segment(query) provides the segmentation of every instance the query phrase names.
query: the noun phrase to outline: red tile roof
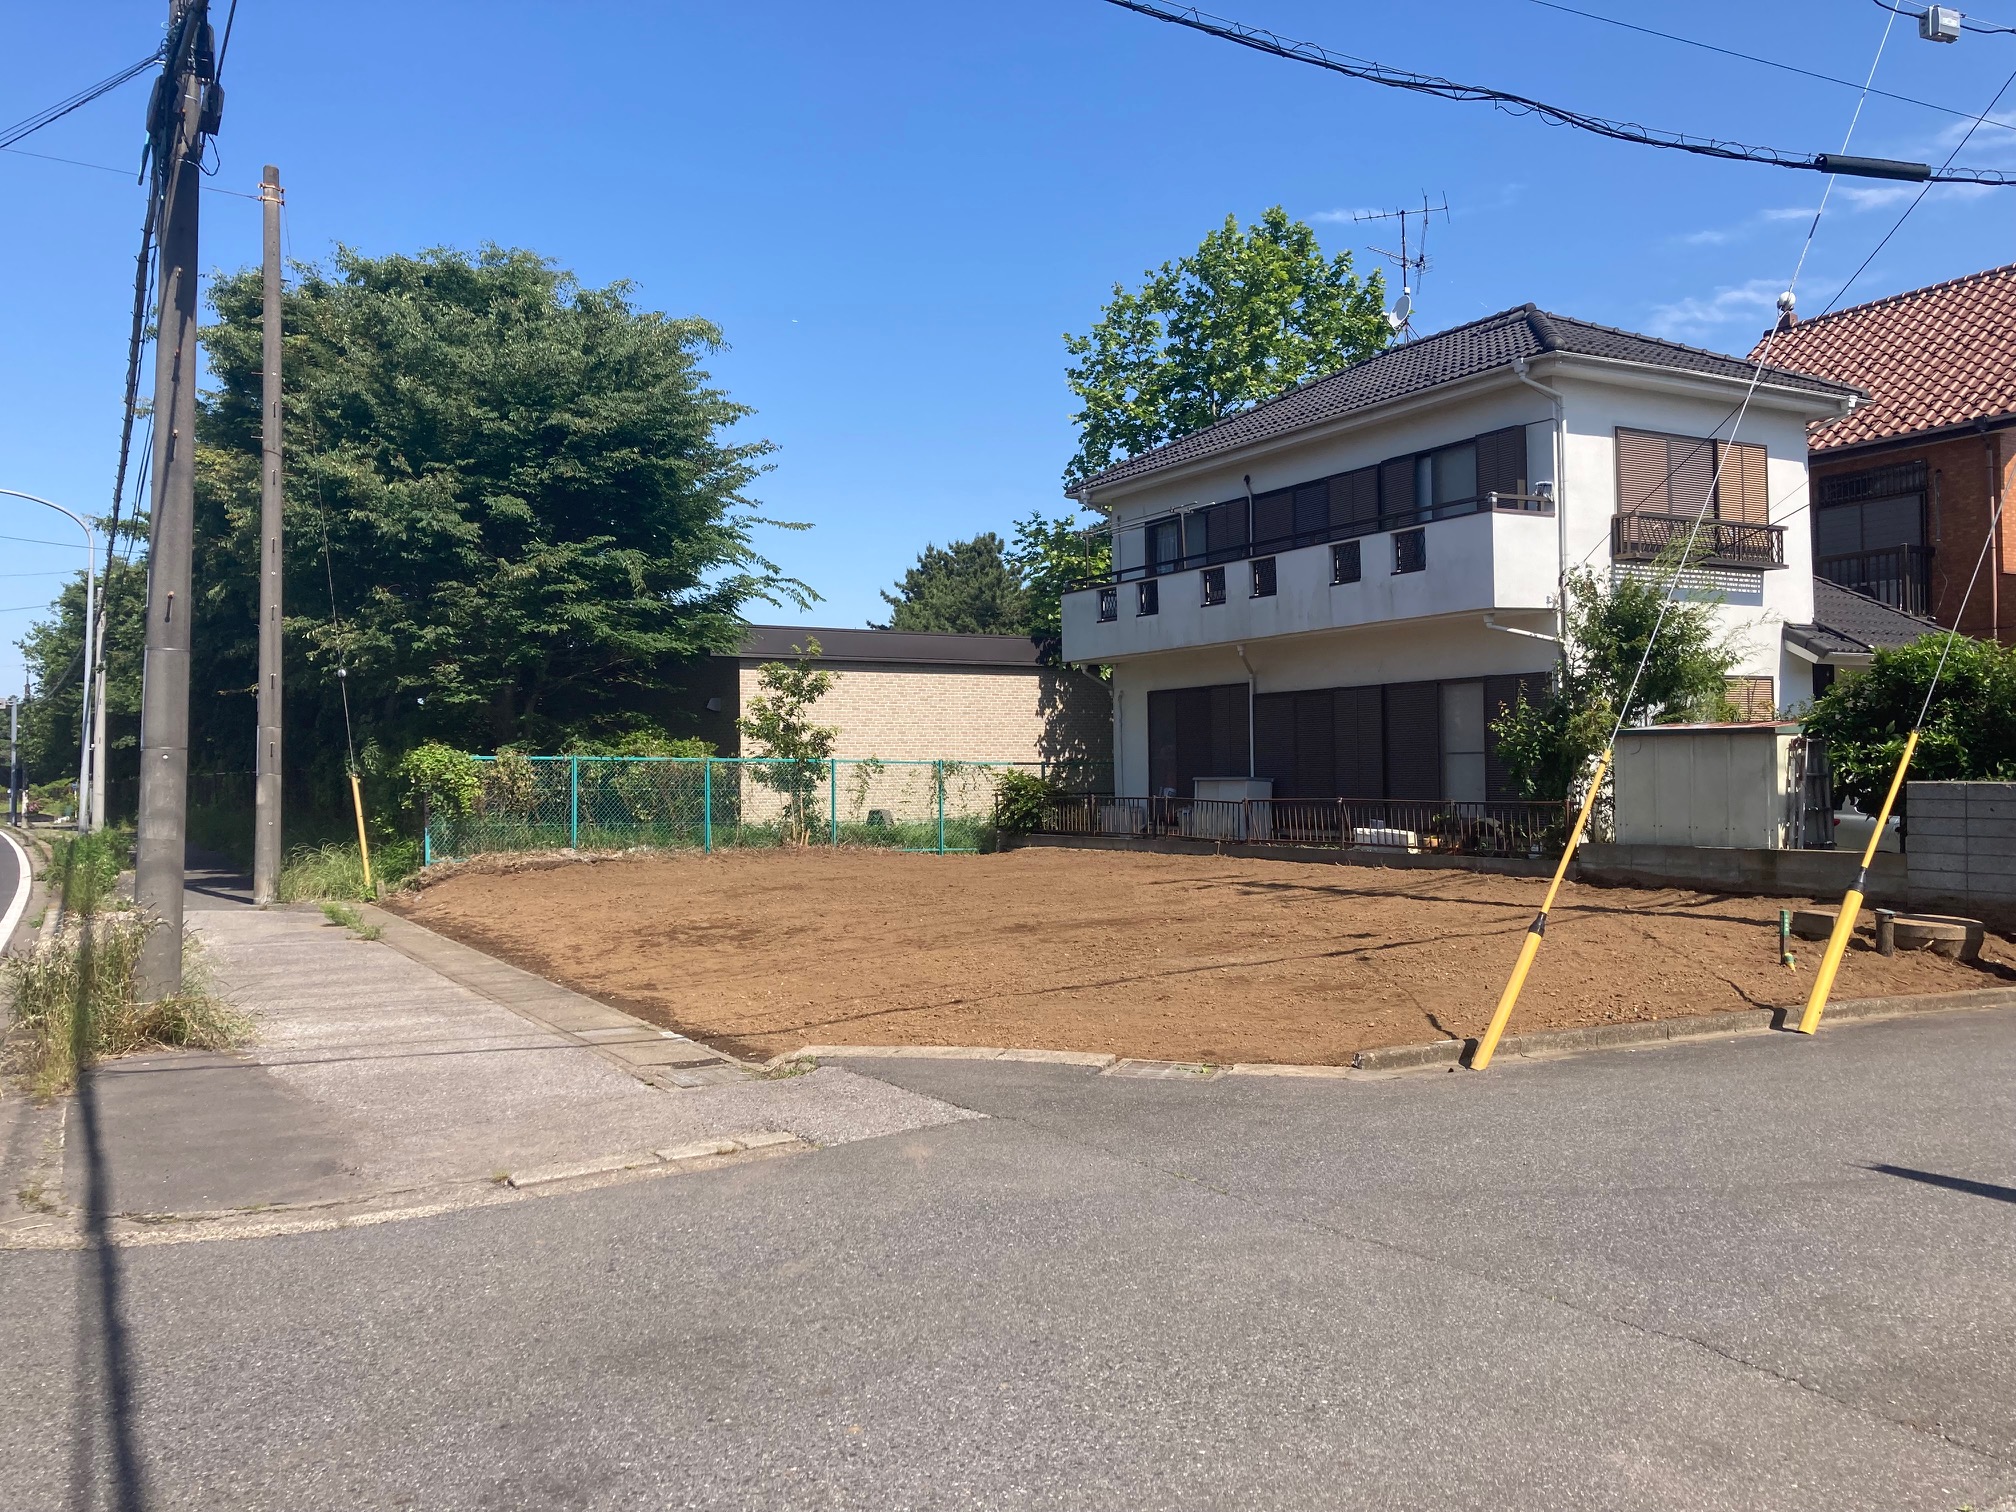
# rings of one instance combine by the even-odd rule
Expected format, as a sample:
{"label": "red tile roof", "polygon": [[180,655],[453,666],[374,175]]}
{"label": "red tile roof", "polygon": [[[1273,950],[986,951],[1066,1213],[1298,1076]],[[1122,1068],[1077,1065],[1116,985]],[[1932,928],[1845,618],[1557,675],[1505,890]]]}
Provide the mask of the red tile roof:
{"label": "red tile roof", "polygon": [[[1809,443],[1814,454],[2016,413],[2016,263],[1820,316],[1780,333],[1770,347],[1770,363],[1849,382],[1871,391],[1872,399],[1844,418],[1813,425]],[[1766,347],[1762,340],[1751,355],[1756,360]]]}

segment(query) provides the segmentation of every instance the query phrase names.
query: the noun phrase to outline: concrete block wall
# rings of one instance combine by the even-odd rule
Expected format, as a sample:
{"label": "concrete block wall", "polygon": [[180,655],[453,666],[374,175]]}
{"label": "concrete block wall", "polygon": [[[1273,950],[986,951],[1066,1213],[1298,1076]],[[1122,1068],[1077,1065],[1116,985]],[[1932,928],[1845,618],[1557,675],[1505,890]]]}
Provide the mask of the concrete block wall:
{"label": "concrete block wall", "polygon": [[[809,712],[814,722],[838,727],[837,754],[852,758],[876,757],[883,760],[1044,761],[1110,761],[1112,749],[1111,699],[1105,684],[1092,676],[1069,669],[837,664],[827,668],[836,675],[833,687]],[[758,661],[744,660],[738,677],[741,710],[760,692]]]}
{"label": "concrete block wall", "polygon": [[1912,906],[1942,902],[1999,907],[2016,906],[2016,782],[1912,782],[1907,785],[1906,857]]}

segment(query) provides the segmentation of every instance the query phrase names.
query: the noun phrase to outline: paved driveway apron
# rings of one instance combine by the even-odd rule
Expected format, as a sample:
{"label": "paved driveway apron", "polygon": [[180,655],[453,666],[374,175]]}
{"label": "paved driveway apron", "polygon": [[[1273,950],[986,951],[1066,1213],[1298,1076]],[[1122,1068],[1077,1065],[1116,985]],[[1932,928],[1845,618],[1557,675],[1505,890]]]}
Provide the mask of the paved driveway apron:
{"label": "paved driveway apron", "polygon": [[[1776,1037],[1374,1082],[1132,1080],[1034,1064],[875,1061],[872,1074],[991,1115],[777,1161],[344,1233],[118,1251],[119,1285],[78,1288],[75,1255],[0,1255],[10,1306],[0,1313],[0,1450],[12,1506],[106,1505],[122,1472],[157,1507],[1256,1508],[1989,1508],[2016,1494],[2016,1017],[1986,1013],[1843,1029],[1811,1042]],[[79,1360],[123,1352],[134,1388],[123,1417]],[[118,1441],[132,1452],[61,1454],[52,1445]],[[118,1298],[116,1347],[104,1347],[107,1294]]]}

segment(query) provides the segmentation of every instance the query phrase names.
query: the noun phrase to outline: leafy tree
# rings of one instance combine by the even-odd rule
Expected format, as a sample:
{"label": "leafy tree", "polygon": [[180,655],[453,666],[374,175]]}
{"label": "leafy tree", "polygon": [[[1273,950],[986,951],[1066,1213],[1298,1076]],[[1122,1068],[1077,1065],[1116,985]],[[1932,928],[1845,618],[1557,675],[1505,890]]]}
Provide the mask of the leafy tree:
{"label": "leafy tree", "polygon": [[757,671],[761,692],[748,699],[748,713],[736,720],[741,734],[759,747],[757,754],[775,759],[778,764],[755,767],[756,779],[785,795],[787,823],[794,841],[802,844],[816,820],[816,799],[825,764],[834,754],[839,728],[813,724],[808,710],[833,687],[837,675],[815,665],[823,650],[816,637],[809,637],[803,647],[793,646],[797,661],[763,663]]}
{"label": "leafy tree", "polygon": [[1012,634],[1024,629],[1026,606],[1024,589],[1004,558],[1004,543],[996,533],[986,532],[966,541],[954,541],[947,549],[928,544],[915,566],[907,570],[894,595],[884,591],[880,597],[893,608],[886,628],[907,631]]}
{"label": "leafy tree", "polygon": [[[1888,789],[1907,736],[1925,703],[1947,636],[1931,634],[1903,647],[1876,651],[1870,668],[1839,680],[1807,711],[1806,733],[1826,741],[1836,792],[1850,797],[1865,812],[1874,813]],[[2016,648],[1956,636],[1930,707],[1909,776],[1921,780],[2016,780]],[[1900,792],[1897,813],[1903,813],[1905,794]]]}
{"label": "leafy tree", "polygon": [[1536,702],[1525,697],[1492,723],[1500,758],[1517,786],[1530,798],[1548,800],[1570,797],[1604,746],[1622,708],[1625,726],[1640,722],[1670,723],[1733,717],[1725,681],[1738,656],[1716,625],[1716,601],[1676,601],[1669,605],[1641,678],[1638,669],[1659,618],[1675,560],[1664,560],[1643,576],[1629,576],[1607,585],[1586,567],[1568,577],[1568,642],[1551,689]]}
{"label": "leafy tree", "polygon": [[[284,300],[287,440],[285,485],[289,751],[331,778],[340,771],[347,722],[334,672],[345,664],[355,738],[391,771],[400,753],[432,738],[466,750],[520,744],[552,750],[572,739],[613,739],[649,725],[639,710],[677,680],[680,662],[739,644],[741,608],[752,600],[806,602],[809,593],[755,551],[749,488],[770,445],[726,435],[751,412],[710,385],[700,362],[723,343],[714,324],[636,309],[626,283],[588,289],[534,253],[494,248],[375,258],[340,249],[329,266],[298,265]],[[247,765],[253,734],[260,406],[261,281],[252,268],[213,281],[205,350],[218,387],[204,398],[198,421],[196,760],[224,768]]]}
{"label": "leafy tree", "polygon": [[1061,653],[1061,595],[1075,582],[1105,574],[1110,566],[1110,537],[1102,530],[1087,530],[1075,516],[1050,517],[1038,512],[1016,523],[1014,542],[1006,557],[1018,575],[1024,592],[1024,629],[1042,646],[1047,660],[1056,663]]}
{"label": "leafy tree", "polygon": [[1083,407],[1073,418],[1080,428],[1080,446],[1064,472],[1068,488],[1115,462],[1198,429],[1381,350],[1390,336],[1381,275],[1358,279],[1348,250],[1326,259],[1312,229],[1276,206],[1243,233],[1232,215],[1190,255],[1145,273],[1142,288],[1131,292],[1120,284],[1089,334],[1063,338],[1077,364],[1067,369],[1069,385]]}
{"label": "leafy tree", "polygon": [[[81,572],[59,589],[49,617],[34,624],[18,643],[29,671],[32,694],[19,713],[23,760],[31,783],[74,778],[78,769],[81,702],[84,679],[83,658],[85,587]],[[137,775],[141,656],[144,642],[145,564],[114,561],[109,574],[107,635],[107,774],[112,781]]]}

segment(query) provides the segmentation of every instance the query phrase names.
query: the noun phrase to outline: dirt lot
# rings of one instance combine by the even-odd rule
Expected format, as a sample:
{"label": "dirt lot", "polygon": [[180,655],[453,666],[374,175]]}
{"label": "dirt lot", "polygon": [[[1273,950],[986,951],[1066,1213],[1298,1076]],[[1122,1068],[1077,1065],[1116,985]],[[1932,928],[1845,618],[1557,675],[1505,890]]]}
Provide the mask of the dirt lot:
{"label": "dirt lot", "polygon": [[[1403,872],[1324,864],[1029,848],[987,857],[854,852],[639,858],[452,876],[396,905],[415,920],[614,1004],[744,1055],[769,1056],[810,1043],[913,1043],[1055,1048],[1207,1062],[1345,1063],[1358,1048],[1476,1035],[1485,1025],[1545,883],[1459,872]],[[1799,941],[1801,970],[1788,972],[1775,959],[1778,900],[1568,885],[1513,1023],[1514,1032],[1801,1002],[1822,946]],[[1859,940],[1838,977],[1837,997],[1946,992],[2016,980],[2016,949],[1991,934],[1979,968],[1921,954],[1884,959]]]}

